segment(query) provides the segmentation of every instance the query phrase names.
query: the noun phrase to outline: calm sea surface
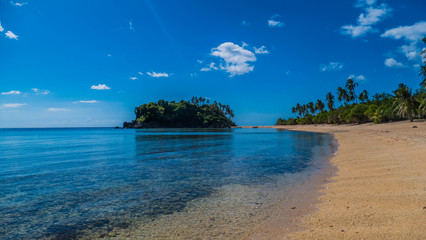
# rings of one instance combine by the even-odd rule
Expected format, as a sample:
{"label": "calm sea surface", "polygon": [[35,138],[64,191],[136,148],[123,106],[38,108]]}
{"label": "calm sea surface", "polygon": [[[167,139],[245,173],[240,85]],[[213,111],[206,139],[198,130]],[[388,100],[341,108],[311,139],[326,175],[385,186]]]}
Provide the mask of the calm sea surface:
{"label": "calm sea surface", "polygon": [[99,128],[77,128],[73,129],[0,129],[0,239],[57,239],[125,237],[140,237],[146,239],[236,238],[245,234],[249,228],[254,227],[273,210],[274,203],[284,198],[290,189],[307,180],[310,175],[323,166],[324,161],[334,150],[333,139],[330,135],[269,129],[154,129],[146,130]]}

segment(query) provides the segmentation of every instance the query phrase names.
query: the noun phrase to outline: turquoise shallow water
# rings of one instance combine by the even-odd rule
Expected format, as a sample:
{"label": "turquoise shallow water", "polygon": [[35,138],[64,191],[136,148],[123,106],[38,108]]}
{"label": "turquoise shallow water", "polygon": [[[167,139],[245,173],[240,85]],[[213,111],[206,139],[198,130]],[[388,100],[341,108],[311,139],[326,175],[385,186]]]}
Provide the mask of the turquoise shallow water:
{"label": "turquoise shallow water", "polygon": [[[113,232],[124,231],[162,220],[156,226],[167,223],[165,216],[174,216],[178,213],[191,213],[201,206],[196,204],[218,197],[219,191],[233,192],[233,200],[222,196],[220,204],[215,202],[216,209],[207,211],[201,210],[201,214],[210,220],[223,211],[224,202],[235,202],[235,196],[256,196],[256,206],[272,198],[268,193],[275,190],[286,191],[281,187],[303,181],[320,166],[322,161],[331,154],[334,149],[331,136],[325,134],[294,132],[272,129],[154,129],[146,130],[99,128],[75,128],[71,129],[0,129],[0,239],[29,239],[40,238],[65,239],[103,237]],[[226,210],[237,215],[248,210],[234,206]],[[294,176],[293,181],[276,179],[285,176]],[[256,211],[249,215],[255,223]],[[208,230],[201,227],[198,231],[207,234]],[[160,230],[151,227],[150,231],[156,233]],[[152,234],[145,238],[157,238]],[[238,231],[230,226],[230,231]]]}

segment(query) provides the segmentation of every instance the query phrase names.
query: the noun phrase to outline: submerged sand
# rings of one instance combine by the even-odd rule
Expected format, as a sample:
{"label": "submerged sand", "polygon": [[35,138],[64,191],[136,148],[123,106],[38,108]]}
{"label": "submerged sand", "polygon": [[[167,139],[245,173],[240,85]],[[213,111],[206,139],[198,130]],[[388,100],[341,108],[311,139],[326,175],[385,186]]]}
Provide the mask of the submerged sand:
{"label": "submerged sand", "polygon": [[[282,220],[272,221],[266,221],[247,237],[247,239],[412,239],[426,239],[426,121],[412,122],[405,121],[383,124],[341,125],[314,125],[277,127],[291,130],[333,133],[339,144],[338,153],[330,162],[338,168],[335,176],[329,178],[320,191],[319,203],[315,205],[316,210],[310,214],[302,213],[301,221],[296,221],[300,216],[295,218],[293,229],[304,229],[289,234],[281,229],[286,228]],[[278,211],[277,216],[282,215]]]}

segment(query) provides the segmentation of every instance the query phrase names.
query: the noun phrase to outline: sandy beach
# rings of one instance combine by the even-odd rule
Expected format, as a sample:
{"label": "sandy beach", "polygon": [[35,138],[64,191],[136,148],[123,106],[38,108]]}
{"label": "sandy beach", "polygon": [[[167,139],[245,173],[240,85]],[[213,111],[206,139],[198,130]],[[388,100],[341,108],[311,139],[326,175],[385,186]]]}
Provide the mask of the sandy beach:
{"label": "sandy beach", "polygon": [[293,221],[294,229],[303,229],[291,233],[277,230],[283,227],[278,221],[267,222],[252,233],[247,239],[392,239],[426,239],[426,121],[411,122],[405,121],[385,124],[340,125],[328,125],[283,126],[276,127],[290,130],[324,132],[334,134],[339,144],[337,155],[331,159],[331,164],[338,168],[333,177],[328,178],[320,189],[320,197],[309,215],[303,210]]}

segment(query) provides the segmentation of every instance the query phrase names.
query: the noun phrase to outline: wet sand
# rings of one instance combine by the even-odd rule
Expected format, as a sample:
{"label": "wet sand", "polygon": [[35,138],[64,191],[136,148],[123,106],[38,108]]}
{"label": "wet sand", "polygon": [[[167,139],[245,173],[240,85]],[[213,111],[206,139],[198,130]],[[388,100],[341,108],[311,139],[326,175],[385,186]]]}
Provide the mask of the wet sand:
{"label": "wet sand", "polygon": [[288,211],[288,205],[269,219],[256,228],[246,239],[414,239],[426,239],[426,121],[411,122],[403,121],[392,123],[382,124],[342,125],[337,126],[331,125],[282,126],[278,127],[290,130],[333,133],[339,143],[338,154],[330,161],[337,169],[335,176],[329,177],[319,190],[320,194],[314,211],[309,213],[309,204],[306,210],[294,214],[290,225],[283,220]]}

